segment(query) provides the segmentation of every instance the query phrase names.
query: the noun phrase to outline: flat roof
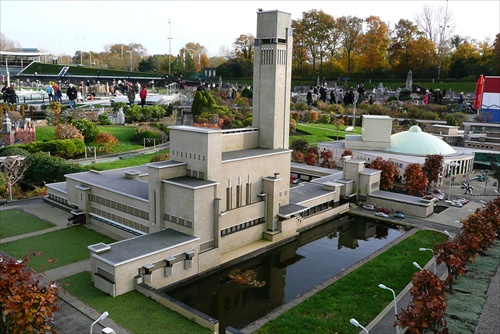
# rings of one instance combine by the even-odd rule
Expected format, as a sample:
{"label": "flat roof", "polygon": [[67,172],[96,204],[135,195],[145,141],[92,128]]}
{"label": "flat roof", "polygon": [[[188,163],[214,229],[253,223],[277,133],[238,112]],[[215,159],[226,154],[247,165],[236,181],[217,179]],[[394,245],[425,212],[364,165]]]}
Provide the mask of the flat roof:
{"label": "flat roof", "polygon": [[60,182],[48,184],[46,185],[48,189],[49,188],[54,189],[58,191],[63,193],[67,193],[67,185],[65,181],[64,182]]}
{"label": "flat roof", "polygon": [[209,186],[217,185],[219,183],[209,180],[205,180],[197,178],[186,176],[180,176],[182,177],[177,177],[169,179],[161,180],[165,183],[177,185],[181,187],[193,189],[197,189]]}
{"label": "flat roof", "polygon": [[98,254],[94,253],[93,256],[97,259],[114,266],[130,262],[143,257],[153,255],[157,253],[201,239],[199,237],[195,237],[172,229],[167,229],[160,231],[140,236],[109,244],[110,248],[108,251]]}
{"label": "flat roof", "polygon": [[368,194],[370,197],[383,199],[388,200],[395,202],[406,203],[414,205],[423,206],[428,206],[434,203],[433,202],[425,201],[425,202],[421,200],[421,197],[414,196],[403,194],[391,192],[380,190]]}
{"label": "flat roof", "polygon": [[309,182],[303,182],[298,185],[290,188],[290,195],[289,200],[290,204],[295,204],[299,205],[304,202],[317,198],[329,195],[335,191],[323,189],[323,185]]}
{"label": "flat roof", "polygon": [[300,213],[310,208],[305,206],[294,204],[287,204],[289,205],[280,206],[279,209],[279,216],[285,218],[290,218],[292,215]]}
{"label": "flat roof", "polygon": [[289,149],[278,149],[274,150],[270,149],[261,149],[255,148],[257,149],[251,149],[232,151],[222,153],[222,163],[227,162],[234,161],[251,158],[262,157],[274,155],[288,153],[293,151]]}
{"label": "flat roof", "polygon": [[148,169],[147,165],[130,167],[105,171],[92,171],[65,175],[66,178],[93,186],[106,189],[128,196],[135,197],[142,200],[148,200],[148,183],[149,182],[137,179],[129,179],[125,178],[125,172],[138,172],[139,175],[147,175]]}

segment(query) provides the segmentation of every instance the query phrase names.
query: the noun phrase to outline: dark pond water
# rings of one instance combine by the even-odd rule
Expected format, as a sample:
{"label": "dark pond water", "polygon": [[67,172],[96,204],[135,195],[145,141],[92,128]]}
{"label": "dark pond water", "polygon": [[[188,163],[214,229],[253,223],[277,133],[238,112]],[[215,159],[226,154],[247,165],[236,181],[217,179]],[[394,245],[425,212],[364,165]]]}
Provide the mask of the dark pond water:
{"label": "dark pond water", "polygon": [[[401,235],[398,229],[361,218],[351,218],[331,221],[309,231],[304,232],[295,240],[267,253],[172,290],[164,290],[168,295],[220,321],[220,332],[229,326],[240,329],[309,290],[378,250]],[[241,286],[227,276],[234,269],[252,269],[257,275],[256,281],[266,281],[264,287]]]}

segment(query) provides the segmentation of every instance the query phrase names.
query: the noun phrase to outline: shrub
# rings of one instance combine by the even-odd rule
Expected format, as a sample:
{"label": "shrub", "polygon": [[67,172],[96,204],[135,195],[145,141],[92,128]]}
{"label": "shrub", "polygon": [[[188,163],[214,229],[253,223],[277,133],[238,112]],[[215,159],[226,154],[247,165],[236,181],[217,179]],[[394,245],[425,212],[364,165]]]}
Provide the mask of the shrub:
{"label": "shrub", "polygon": [[3,150],[0,153],[0,157],[11,156],[24,156],[26,157],[30,155],[30,153],[26,150],[22,148],[17,147],[13,146],[15,147],[7,147]]}
{"label": "shrub", "polygon": [[99,130],[96,125],[92,122],[86,119],[79,119],[73,121],[72,124],[73,125],[81,132],[84,137],[84,142],[87,144],[92,143],[99,132]]}
{"label": "shrub", "polygon": [[94,143],[95,143],[102,146],[112,147],[116,145],[118,142],[117,138],[112,135],[113,134],[107,133],[99,133],[96,137],[94,141]]}
{"label": "shrub", "polygon": [[292,110],[304,111],[309,109],[308,105],[304,102],[302,101],[300,101],[296,103],[294,107],[296,107]]}
{"label": "shrub", "polygon": [[164,153],[162,154],[158,154],[153,156],[150,161],[151,162],[167,161],[170,160],[170,156],[169,153]]}
{"label": "shrub", "polygon": [[128,105],[124,102],[118,102],[113,104],[113,111],[116,112],[121,108],[122,108],[122,110]]}
{"label": "shrub", "polygon": [[81,172],[87,170],[79,164],[69,164],[65,159],[48,155],[43,153],[34,153],[26,159],[29,164],[29,168],[25,171],[24,180],[37,186],[45,186],[46,183],[60,182],[65,181],[65,174]]}
{"label": "shrub", "polygon": [[296,131],[297,121],[296,123],[295,119],[291,118],[289,124],[289,129],[290,133],[294,134]]}
{"label": "shrub", "polygon": [[105,112],[103,113],[98,115],[98,121],[100,125],[111,125],[112,123],[108,116],[109,115]]}
{"label": "shrub", "polygon": [[70,124],[59,124],[56,129],[55,132],[55,139],[67,139],[74,138],[82,140],[84,140],[84,137],[80,131],[74,126]]}
{"label": "shrub", "polygon": [[296,139],[294,139],[291,144],[290,147],[292,150],[297,151],[303,152],[303,153],[307,151],[309,147],[309,143],[306,139],[298,138]]}
{"label": "shrub", "polygon": [[[136,129],[134,135],[129,139],[133,142],[141,145],[145,143],[146,146],[153,146],[156,141],[156,145],[157,144],[161,142],[161,136],[160,131],[152,127],[141,127]],[[154,141],[152,140],[144,140],[147,139],[154,139]]]}
{"label": "shrub", "polygon": [[399,93],[399,100],[401,101],[405,101],[410,100],[411,90],[407,88],[403,88]]}
{"label": "shrub", "polygon": [[336,104],[330,104],[328,107],[328,109],[330,113],[339,114],[341,115],[344,114],[345,109],[344,108],[342,105]]}

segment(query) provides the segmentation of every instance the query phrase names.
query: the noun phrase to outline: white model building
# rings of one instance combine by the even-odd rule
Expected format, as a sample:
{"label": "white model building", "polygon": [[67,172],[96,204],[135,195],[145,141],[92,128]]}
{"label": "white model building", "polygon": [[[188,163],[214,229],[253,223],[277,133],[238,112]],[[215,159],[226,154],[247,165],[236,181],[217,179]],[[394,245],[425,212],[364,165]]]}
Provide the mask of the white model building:
{"label": "white model building", "polygon": [[[75,218],[121,235],[125,239],[109,245],[102,243],[90,246],[92,279],[96,287],[114,296],[133,290],[138,283],[145,283],[154,288],[164,287],[202,274],[235,260],[255,255],[293,238],[302,230],[329,220],[348,210],[348,203],[340,201],[343,184],[335,182],[306,183],[290,188],[289,109],[291,88],[292,32],[290,14],[278,11],[262,11],[257,13],[257,29],[255,48],[253,90],[253,123],[251,128],[224,130],[185,126],[170,127],[170,161],[151,163],[142,166],[99,172],[93,171],[66,175],[66,182],[48,185],[48,200],[71,207]],[[376,185],[362,188],[377,190],[380,172],[374,172],[374,177],[362,181]]]}

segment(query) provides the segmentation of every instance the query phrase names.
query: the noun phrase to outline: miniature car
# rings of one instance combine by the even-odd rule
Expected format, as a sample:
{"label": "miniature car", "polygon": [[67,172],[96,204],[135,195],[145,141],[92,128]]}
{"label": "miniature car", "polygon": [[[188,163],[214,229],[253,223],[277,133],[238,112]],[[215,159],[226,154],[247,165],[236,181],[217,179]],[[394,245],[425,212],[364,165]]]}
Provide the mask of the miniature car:
{"label": "miniature car", "polygon": [[405,217],[405,215],[403,213],[397,212],[393,214],[393,217],[396,218],[404,219]]}
{"label": "miniature car", "polygon": [[375,211],[375,207],[372,205],[365,205],[361,207],[366,210]]}
{"label": "miniature car", "polygon": [[463,207],[463,204],[459,202],[453,201],[449,204],[452,206],[457,207]]}
{"label": "miniature car", "polygon": [[388,218],[390,217],[386,214],[382,212],[376,212],[375,215],[381,217]]}

